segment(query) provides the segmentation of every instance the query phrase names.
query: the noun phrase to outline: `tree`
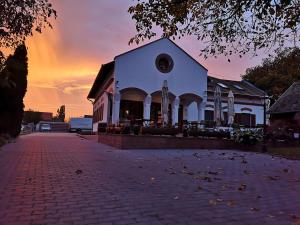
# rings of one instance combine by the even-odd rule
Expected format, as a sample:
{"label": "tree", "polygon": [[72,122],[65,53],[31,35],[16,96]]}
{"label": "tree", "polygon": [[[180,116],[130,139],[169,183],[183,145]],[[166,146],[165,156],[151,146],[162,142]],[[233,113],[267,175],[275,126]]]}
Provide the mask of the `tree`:
{"label": "tree", "polygon": [[136,24],[136,29],[137,33],[128,43],[136,42],[137,44],[145,39],[150,39],[156,35],[155,25],[161,28],[165,37],[176,37],[180,38],[186,35],[192,35],[203,42],[206,46],[201,50],[201,54],[206,58],[210,55],[215,56],[219,54],[223,54],[228,56],[232,54],[238,54],[241,56],[251,50],[255,52],[260,49],[281,48],[286,44],[291,44],[295,46],[299,43],[298,31],[300,20],[300,0],[229,0],[143,0],[137,0],[135,5],[130,7],[128,10]]}
{"label": "tree", "polygon": [[295,82],[300,80],[300,48],[288,48],[280,52],[276,57],[264,59],[262,65],[257,66],[246,70],[246,74],[242,76],[242,78],[252,83],[263,90],[264,90],[271,96],[273,96],[273,100],[275,100],[290,86]]}
{"label": "tree", "polygon": [[57,115],[52,119],[55,121],[60,122],[64,122],[65,120],[65,105],[63,105],[58,109],[57,110]]}
{"label": "tree", "polygon": [[[33,31],[41,32],[43,28],[47,27],[52,27],[49,21],[51,17],[57,18],[56,11],[52,7],[51,3],[47,0],[1,0],[0,3],[0,48],[15,48],[24,42],[25,38],[32,35]],[[4,62],[2,53],[0,50],[0,62]],[[1,64],[0,70],[3,69],[3,64]]]}
{"label": "tree", "polygon": [[28,64],[27,51],[26,46],[23,44],[16,48],[14,55],[10,55],[7,59],[5,64],[5,68],[1,71],[0,76],[0,80],[6,80],[9,85],[0,87],[0,133],[9,133],[12,137],[16,137],[20,133],[24,110],[23,99],[26,93],[27,87]]}

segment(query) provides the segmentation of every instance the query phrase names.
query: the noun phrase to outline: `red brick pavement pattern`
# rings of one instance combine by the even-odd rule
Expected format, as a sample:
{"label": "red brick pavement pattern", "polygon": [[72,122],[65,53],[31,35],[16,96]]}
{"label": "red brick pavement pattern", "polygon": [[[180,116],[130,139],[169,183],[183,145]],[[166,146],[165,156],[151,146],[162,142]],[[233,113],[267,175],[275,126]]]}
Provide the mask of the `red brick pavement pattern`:
{"label": "red brick pavement pattern", "polygon": [[230,151],[182,150],[116,150],[110,147],[96,143],[96,140],[87,140],[72,134],[35,134],[21,137],[16,142],[5,146],[0,152],[0,225],[38,224],[57,225],[63,224],[76,225],[108,224],[115,225],[147,224],[151,225],[162,224],[204,225],[208,224],[219,225],[250,225],[254,224],[281,225],[289,225],[295,223],[300,215],[300,161],[291,161],[260,154]]}

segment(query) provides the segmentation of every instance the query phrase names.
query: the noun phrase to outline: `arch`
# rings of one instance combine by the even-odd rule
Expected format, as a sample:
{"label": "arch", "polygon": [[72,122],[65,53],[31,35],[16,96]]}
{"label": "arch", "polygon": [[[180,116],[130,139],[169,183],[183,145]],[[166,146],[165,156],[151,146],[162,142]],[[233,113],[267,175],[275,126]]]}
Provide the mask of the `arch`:
{"label": "arch", "polygon": [[179,96],[179,97],[181,101],[184,105],[189,105],[193,102],[197,102],[198,103],[202,102],[203,99],[199,96],[193,93],[186,93]]}
{"label": "arch", "polygon": [[[151,92],[152,102],[159,102],[159,103],[161,102],[161,98],[162,92],[163,91],[160,90],[156,91],[152,93]],[[171,92],[169,92],[169,98],[171,102],[175,100],[176,96],[176,95]]]}
{"label": "arch", "polygon": [[241,112],[250,112],[251,114],[252,110],[252,109],[247,107],[243,107],[242,109],[241,107]]}
{"label": "arch", "polygon": [[147,92],[141,89],[133,87],[128,87],[130,88],[125,88],[119,91],[121,95],[121,99],[123,100],[140,101],[144,101],[144,100],[148,94]]}

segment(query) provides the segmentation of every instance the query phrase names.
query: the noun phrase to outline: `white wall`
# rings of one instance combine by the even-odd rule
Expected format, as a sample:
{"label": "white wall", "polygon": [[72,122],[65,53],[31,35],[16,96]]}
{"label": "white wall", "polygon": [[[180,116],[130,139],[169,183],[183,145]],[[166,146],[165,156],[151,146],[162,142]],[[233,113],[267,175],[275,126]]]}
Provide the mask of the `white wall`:
{"label": "white wall", "polygon": [[[246,104],[234,104],[234,107],[235,113],[244,113],[255,114],[256,116],[256,124],[263,124],[263,119],[264,115],[263,106],[250,105]],[[242,111],[243,108],[248,108],[252,110],[251,112],[247,110],[248,111]],[[227,103],[222,103],[222,107],[227,107]],[[206,110],[210,110],[213,111],[213,108],[209,107],[207,107]],[[207,102],[208,105],[214,105],[214,103],[212,102]],[[224,109],[224,112],[227,112],[227,109]]]}
{"label": "white wall", "polygon": [[114,84],[113,82],[103,93],[94,103],[93,108],[93,112],[100,108],[101,104],[105,105],[104,106],[103,111],[103,119],[104,120],[93,123],[93,132],[97,132],[98,128],[98,124],[101,122],[105,122],[104,123],[108,122],[109,112],[109,105],[108,92],[111,92],[113,88]]}
{"label": "white wall", "polygon": [[[156,91],[160,91],[164,80],[168,80],[169,91],[177,96],[187,93],[193,93],[205,99],[205,92],[207,88],[207,71],[200,65],[188,56],[168,39],[162,39],[131,52],[117,57],[115,59],[115,78],[118,82],[119,90],[127,88],[134,87],[141,89],[148,93],[149,95]],[[173,70],[169,73],[161,73],[156,67],[155,62],[158,55],[167,54],[171,56],[174,62]]]}

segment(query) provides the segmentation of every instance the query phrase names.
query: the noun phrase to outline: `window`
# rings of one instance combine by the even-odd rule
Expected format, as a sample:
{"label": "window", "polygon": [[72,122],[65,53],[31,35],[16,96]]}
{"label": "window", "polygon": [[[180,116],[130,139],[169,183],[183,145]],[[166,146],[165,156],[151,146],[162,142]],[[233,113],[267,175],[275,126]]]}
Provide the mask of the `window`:
{"label": "window", "polygon": [[224,88],[228,88],[229,87],[224,84],[222,83],[217,83],[220,87]]}
{"label": "window", "polygon": [[96,122],[103,121],[104,116],[103,118],[104,109],[104,105],[103,102],[100,106],[100,108],[98,108],[95,112],[94,110],[93,120],[94,124]]}
{"label": "window", "polygon": [[240,124],[238,125],[242,125],[246,127],[255,127],[256,125],[256,116],[255,114],[243,113],[236,113],[235,116],[235,123]]}
{"label": "window", "polygon": [[239,90],[245,90],[243,88],[236,84],[234,85],[233,86]]}
{"label": "window", "polygon": [[205,110],[205,120],[209,121],[213,121],[214,119],[214,111],[210,110]]}
{"label": "window", "polygon": [[156,68],[161,72],[164,73],[168,73],[172,71],[174,64],[173,60],[172,59],[169,55],[165,54],[159,54],[161,55],[157,56],[155,64],[156,64]]}

